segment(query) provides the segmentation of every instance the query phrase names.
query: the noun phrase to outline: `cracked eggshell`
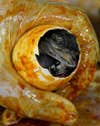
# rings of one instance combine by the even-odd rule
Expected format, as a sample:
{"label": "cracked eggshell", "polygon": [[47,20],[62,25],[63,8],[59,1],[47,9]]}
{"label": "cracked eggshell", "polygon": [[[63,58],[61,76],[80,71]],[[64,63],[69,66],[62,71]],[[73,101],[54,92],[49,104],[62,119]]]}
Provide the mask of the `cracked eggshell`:
{"label": "cracked eggshell", "polygon": [[35,55],[38,54],[39,54],[38,45],[40,39],[48,30],[55,29],[65,29],[62,27],[60,27],[52,25],[40,25],[42,26],[38,26],[32,29],[26,33],[21,37],[20,37],[13,50],[12,56],[12,60],[15,68],[18,73],[30,84],[38,88],[46,90],[54,90],[63,85],[71,79],[75,73],[78,67],[78,64],[75,70],[68,76],[62,78],[58,77],[54,77],[49,71],[41,66],[37,60]]}

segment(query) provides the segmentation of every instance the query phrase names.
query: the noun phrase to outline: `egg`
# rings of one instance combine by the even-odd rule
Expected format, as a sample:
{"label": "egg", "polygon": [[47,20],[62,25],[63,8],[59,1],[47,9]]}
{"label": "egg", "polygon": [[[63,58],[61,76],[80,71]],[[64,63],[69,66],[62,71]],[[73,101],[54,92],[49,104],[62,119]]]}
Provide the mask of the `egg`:
{"label": "egg", "polygon": [[43,89],[46,90],[54,90],[63,85],[70,80],[76,72],[78,68],[80,60],[79,42],[77,40],[75,36],[66,29],[63,27],[56,26],[52,25],[42,25],[31,29],[31,30],[27,32],[22,36],[19,39],[16,43],[16,44],[13,50],[12,56],[12,60],[14,64],[14,66],[16,70],[28,83],[37,88]]}

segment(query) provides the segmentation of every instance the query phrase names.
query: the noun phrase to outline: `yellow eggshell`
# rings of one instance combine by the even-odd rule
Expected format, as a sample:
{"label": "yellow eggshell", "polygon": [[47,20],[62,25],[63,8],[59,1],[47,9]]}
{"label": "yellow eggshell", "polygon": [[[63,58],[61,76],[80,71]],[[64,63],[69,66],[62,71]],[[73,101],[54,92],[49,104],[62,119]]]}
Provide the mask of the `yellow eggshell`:
{"label": "yellow eggshell", "polygon": [[35,55],[38,54],[39,54],[38,46],[39,40],[48,30],[59,28],[60,29],[65,29],[62,27],[60,27],[52,25],[42,25],[37,27],[36,27],[32,29],[26,33],[20,38],[16,44],[12,54],[12,60],[15,68],[20,75],[30,84],[38,88],[48,90],[54,90],[63,85],[71,79],[74,74],[76,70],[73,72],[68,76],[64,78],[55,77],[46,69],[40,66],[37,60]]}

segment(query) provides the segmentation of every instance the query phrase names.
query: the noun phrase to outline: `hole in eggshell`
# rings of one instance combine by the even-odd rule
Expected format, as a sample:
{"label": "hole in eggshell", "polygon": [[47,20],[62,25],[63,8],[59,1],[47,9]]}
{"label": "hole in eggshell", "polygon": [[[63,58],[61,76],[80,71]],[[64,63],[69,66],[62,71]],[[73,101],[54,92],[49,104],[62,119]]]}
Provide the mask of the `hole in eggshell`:
{"label": "hole in eggshell", "polygon": [[76,37],[67,31],[63,29],[53,29],[48,31],[41,37],[39,42],[38,45],[39,51],[39,55],[36,55],[36,57],[39,63],[43,68],[48,69],[51,74],[56,77],[64,77],[68,76],[76,69],[79,59],[80,51],[77,42]]}

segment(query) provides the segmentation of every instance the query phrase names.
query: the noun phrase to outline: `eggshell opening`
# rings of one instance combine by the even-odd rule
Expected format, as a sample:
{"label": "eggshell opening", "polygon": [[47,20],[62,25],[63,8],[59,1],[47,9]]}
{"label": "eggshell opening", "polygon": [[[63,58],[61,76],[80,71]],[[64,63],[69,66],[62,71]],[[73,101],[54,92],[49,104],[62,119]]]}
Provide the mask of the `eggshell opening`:
{"label": "eggshell opening", "polygon": [[[67,76],[63,77],[53,76],[53,74],[51,74],[49,70],[42,67],[37,59],[36,55],[39,55],[40,52],[39,47],[39,43],[41,39],[48,31],[57,29],[60,30],[64,30],[70,33],[68,30],[62,27],[60,27],[52,25],[41,25],[32,29],[26,33],[21,37],[19,38],[18,42],[16,42],[15,46],[12,53],[12,61],[17,72],[30,84],[38,88],[45,90],[55,90],[61,86],[62,86],[70,80],[76,72],[78,68],[80,60],[80,56],[81,56],[79,53],[79,57],[77,65],[73,71]],[[77,40],[78,47],[80,48],[78,42]]]}

